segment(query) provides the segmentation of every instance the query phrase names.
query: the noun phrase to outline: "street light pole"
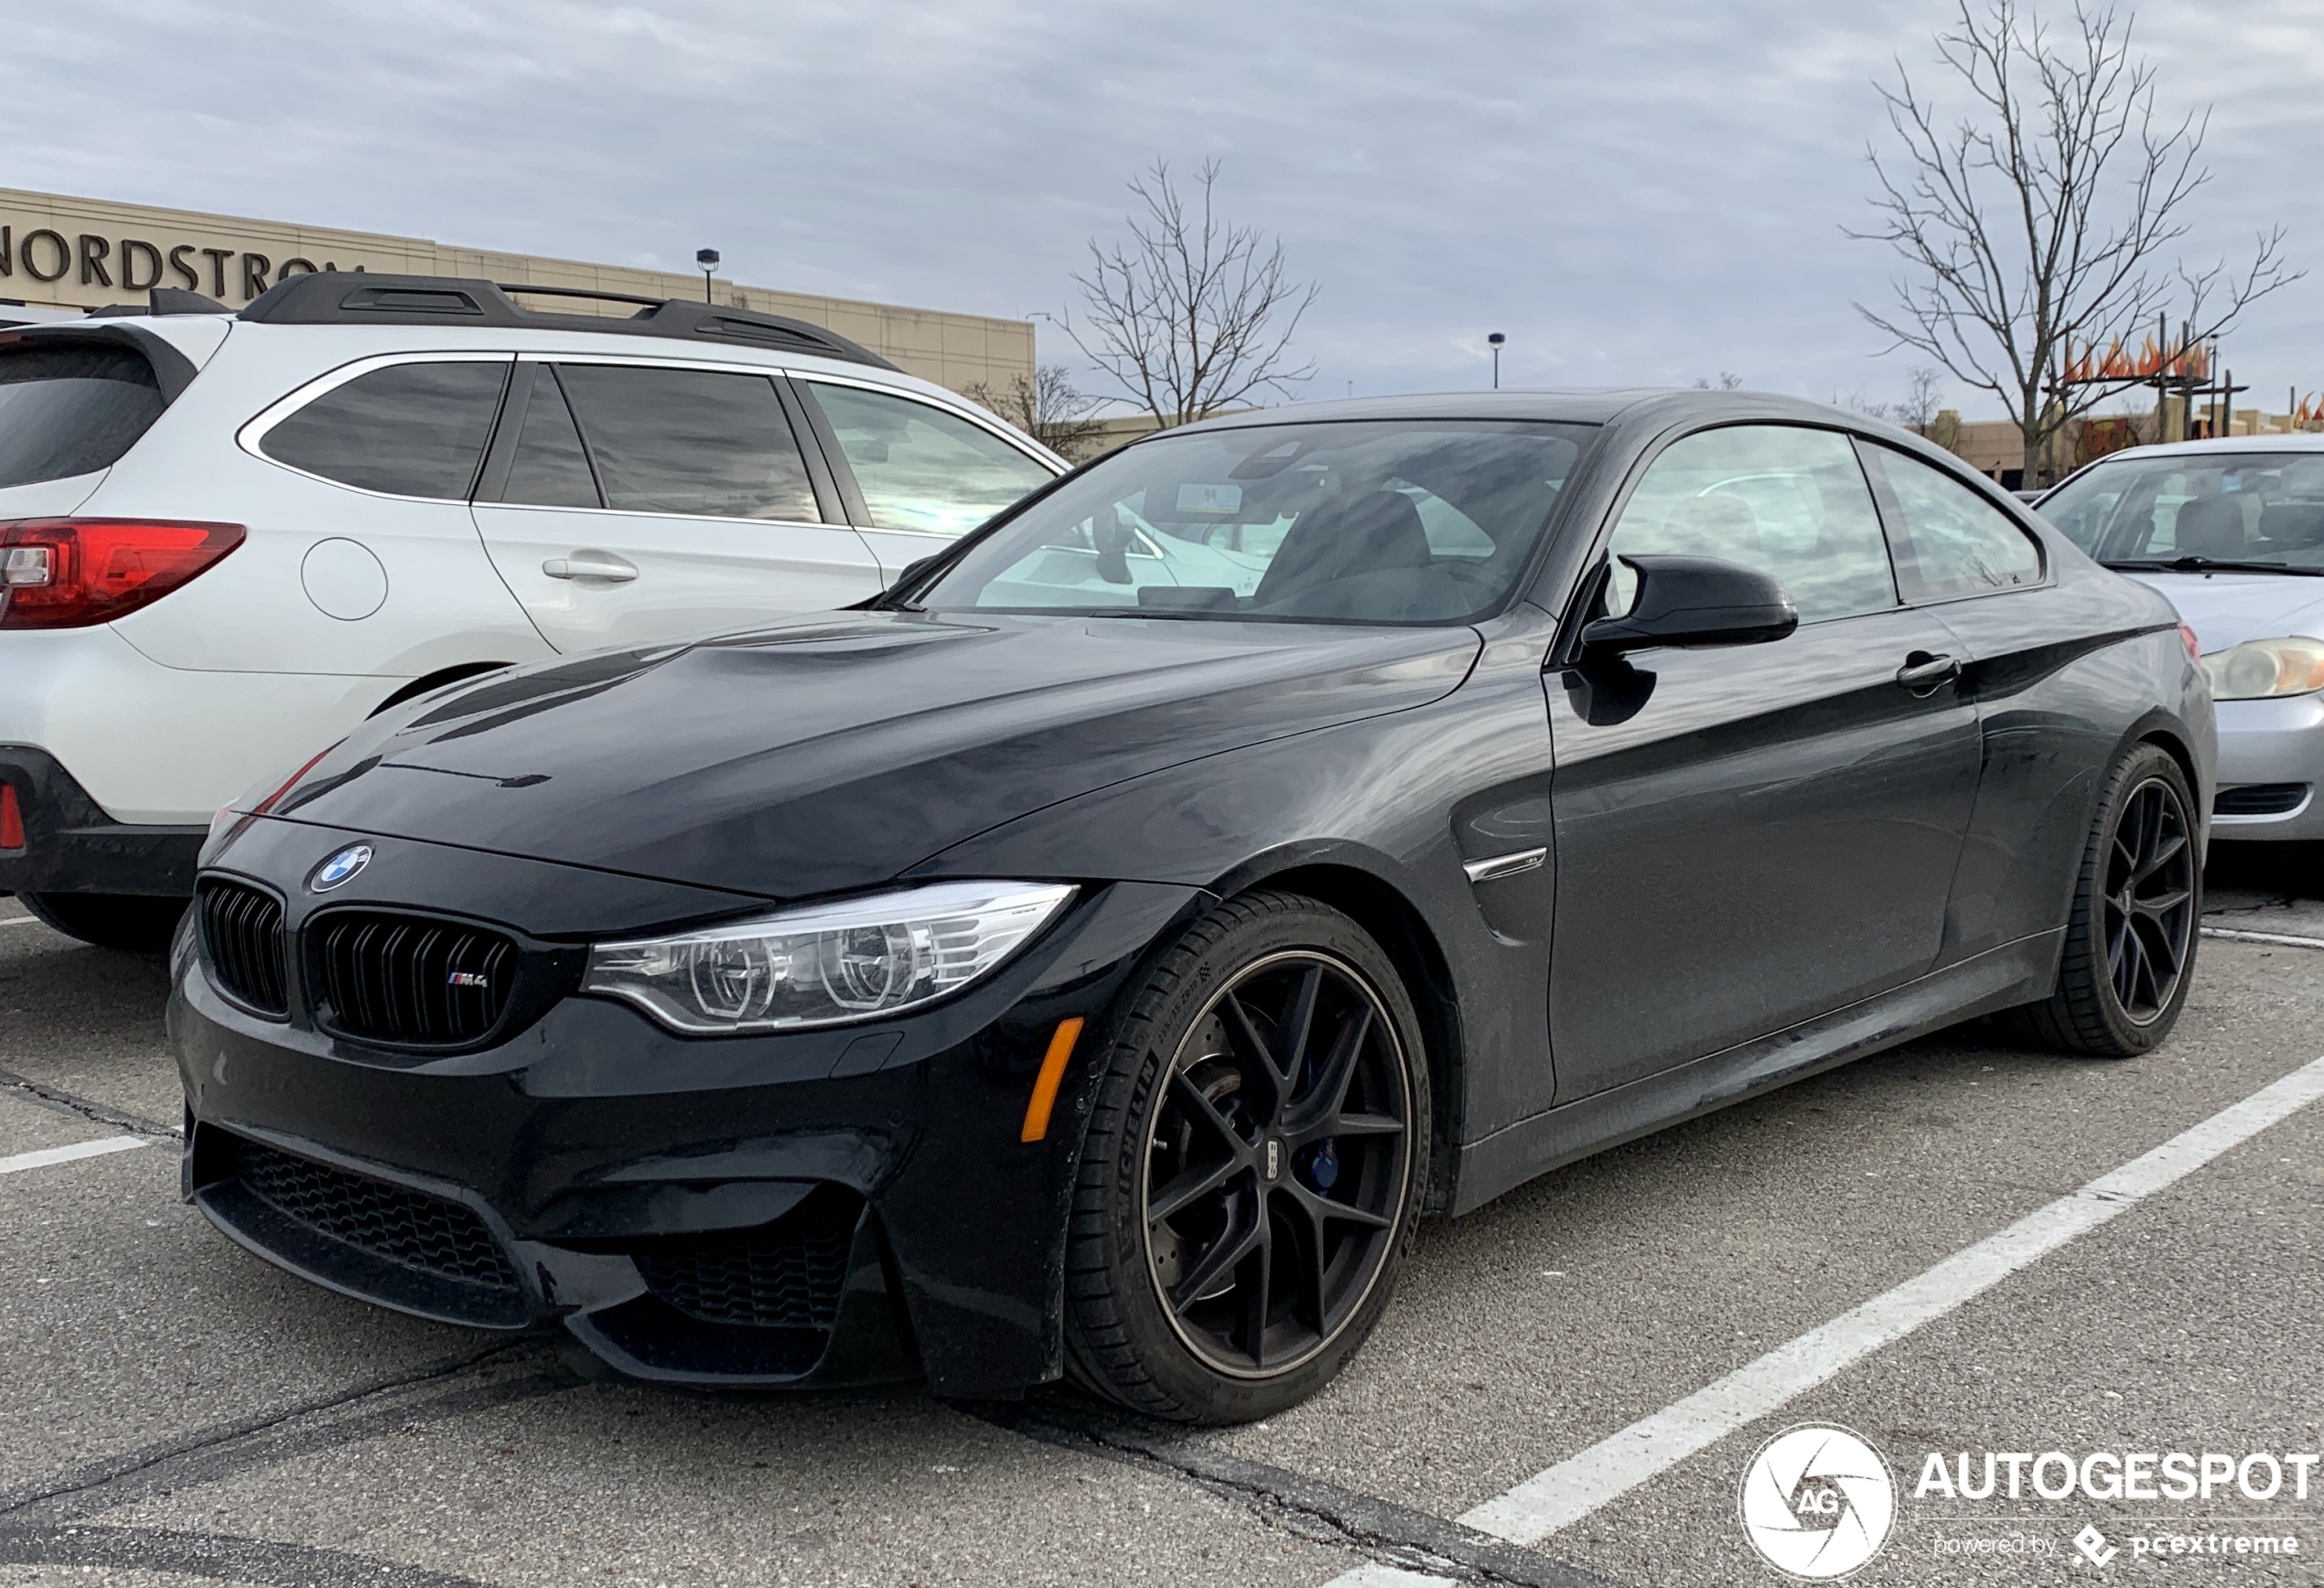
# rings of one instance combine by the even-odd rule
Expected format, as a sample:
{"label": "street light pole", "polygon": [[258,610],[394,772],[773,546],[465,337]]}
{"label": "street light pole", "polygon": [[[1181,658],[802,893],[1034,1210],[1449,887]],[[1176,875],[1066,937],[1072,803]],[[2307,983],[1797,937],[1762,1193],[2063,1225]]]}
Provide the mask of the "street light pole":
{"label": "street light pole", "polygon": [[1496,331],[1489,334],[1487,339],[1492,354],[1492,389],[1498,392],[1500,385],[1500,368],[1501,349],[1507,339],[1503,333]]}
{"label": "street light pole", "polygon": [[705,303],[709,304],[714,302],[712,288],[713,275],[722,258],[718,250],[711,248],[698,249],[695,258],[697,266],[705,274]]}

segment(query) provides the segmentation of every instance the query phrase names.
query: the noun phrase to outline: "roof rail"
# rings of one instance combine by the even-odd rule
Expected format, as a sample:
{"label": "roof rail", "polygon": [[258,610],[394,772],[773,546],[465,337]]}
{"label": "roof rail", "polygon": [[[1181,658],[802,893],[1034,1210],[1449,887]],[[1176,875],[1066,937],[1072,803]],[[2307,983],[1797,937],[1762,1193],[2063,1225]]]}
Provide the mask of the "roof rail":
{"label": "roof rail", "polygon": [[[898,366],[834,331],[787,317],[681,299],[657,299],[585,289],[504,285],[479,279],[402,275],[360,272],[319,272],[298,274],[270,288],[240,312],[239,318],[256,323],[311,325],[460,325],[479,327],[543,329],[719,341],[822,357],[894,370]],[[530,310],[514,302],[511,291],[641,305],[637,314],[625,317]]]}
{"label": "roof rail", "polygon": [[521,293],[655,306],[672,300],[594,289],[503,283],[496,284],[503,293]]}
{"label": "roof rail", "polygon": [[182,289],[157,286],[151,288],[147,305],[114,304],[89,310],[86,317],[95,319],[199,314],[228,314],[232,312],[225,304],[201,294]]}

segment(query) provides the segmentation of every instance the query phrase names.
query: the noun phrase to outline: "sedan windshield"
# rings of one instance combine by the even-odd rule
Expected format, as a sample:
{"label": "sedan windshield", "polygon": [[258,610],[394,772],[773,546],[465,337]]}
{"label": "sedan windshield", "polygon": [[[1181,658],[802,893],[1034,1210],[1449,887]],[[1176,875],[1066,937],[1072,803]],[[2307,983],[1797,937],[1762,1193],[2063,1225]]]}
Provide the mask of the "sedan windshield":
{"label": "sedan windshield", "polygon": [[2218,452],[2200,455],[2132,457],[2098,464],[2040,502],[2039,512],[2082,550],[2110,565],[2136,567],[2214,566],[2299,572],[2324,570],[2324,452]]}
{"label": "sedan windshield", "polygon": [[1592,426],[1526,422],[1350,421],[1230,429],[1155,438],[1104,459],[976,542],[919,598],[930,609],[1135,615],[1379,624],[1457,624],[1500,606],[1518,579]]}

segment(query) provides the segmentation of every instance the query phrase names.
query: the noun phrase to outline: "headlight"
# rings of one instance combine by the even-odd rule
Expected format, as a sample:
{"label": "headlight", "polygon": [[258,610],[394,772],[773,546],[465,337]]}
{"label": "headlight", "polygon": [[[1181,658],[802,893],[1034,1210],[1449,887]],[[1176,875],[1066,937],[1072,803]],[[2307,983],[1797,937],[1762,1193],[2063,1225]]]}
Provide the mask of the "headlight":
{"label": "headlight", "polygon": [[593,945],[583,990],[626,999],[681,1033],[723,1035],[834,1025],[890,1015],[953,993],[994,970],[1045,924],[1074,894],[1070,885],[1011,882],[965,882],[939,884],[805,907],[672,937]]}
{"label": "headlight", "polygon": [[2324,689],[2324,641],[2304,636],[2253,640],[2201,658],[2201,665],[2210,681],[2214,700],[2233,700],[2296,695]]}

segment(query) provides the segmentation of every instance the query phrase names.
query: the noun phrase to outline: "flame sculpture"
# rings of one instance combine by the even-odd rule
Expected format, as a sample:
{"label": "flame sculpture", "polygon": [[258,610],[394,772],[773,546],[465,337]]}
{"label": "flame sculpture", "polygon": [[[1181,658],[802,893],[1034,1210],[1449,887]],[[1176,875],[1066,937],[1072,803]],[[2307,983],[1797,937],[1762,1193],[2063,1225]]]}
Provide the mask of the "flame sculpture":
{"label": "flame sculpture", "polygon": [[2061,384],[2144,383],[2159,380],[2173,383],[2199,383],[2210,380],[2211,349],[2200,343],[2166,349],[2150,335],[2136,355],[2127,351],[2118,337],[2101,357],[2092,346],[2066,360]]}

